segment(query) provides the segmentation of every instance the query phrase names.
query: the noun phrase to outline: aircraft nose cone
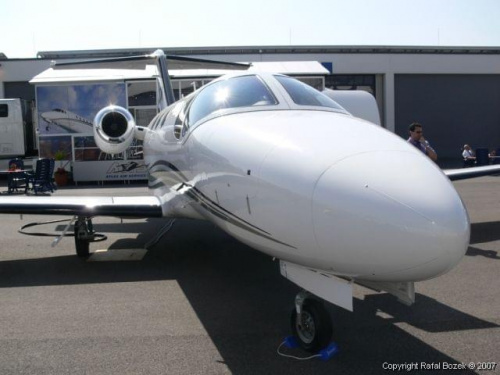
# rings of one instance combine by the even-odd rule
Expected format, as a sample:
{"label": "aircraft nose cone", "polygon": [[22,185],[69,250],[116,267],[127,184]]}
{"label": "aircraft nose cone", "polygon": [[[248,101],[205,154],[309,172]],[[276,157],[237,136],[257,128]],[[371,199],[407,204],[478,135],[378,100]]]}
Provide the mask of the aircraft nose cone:
{"label": "aircraft nose cone", "polygon": [[316,184],[313,195],[313,219],[314,231],[319,251],[333,271],[369,280],[404,281],[414,281],[428,279],[449,271],[463,258],[469,243],[470,229],[468,215],[458,194],[449,180],[434,164],[421,155],[413,153],[396,151],[392,152],[381,151],[357,154],[337,162],[325,170]]}

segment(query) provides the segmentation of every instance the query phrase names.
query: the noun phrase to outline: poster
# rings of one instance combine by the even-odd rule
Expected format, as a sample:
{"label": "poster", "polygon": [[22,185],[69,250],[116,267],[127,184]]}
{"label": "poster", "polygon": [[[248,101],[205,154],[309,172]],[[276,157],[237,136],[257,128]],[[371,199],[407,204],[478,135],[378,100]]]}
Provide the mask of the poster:
{"label": "poster", "polygon": [[61,134],[72,134],[77,133],[89,135],[93,133],[92,126],[93,120],[98,111],[107,106],[113,104],[127,108],[125,83],[109,83],[107,84],[65,85],[55,86],[37,86],[36,90],[38,117],[38,132],[39,136]]}
{"label": "poster", "polygon": [[101,151],[97,146],[93,137],[93,119],[100,110],[112,104],[127,108],[126,83],[114,83],[78,84],[42,86],[36,87],[38,118],[39,150],[40,157],[62,159],[68,165],[67,161],[71,161],[75,181],[135,180],[146,179],[147,172],[142,159],[142,141],[134,140],[131,146],[121,153],[112,155]]}

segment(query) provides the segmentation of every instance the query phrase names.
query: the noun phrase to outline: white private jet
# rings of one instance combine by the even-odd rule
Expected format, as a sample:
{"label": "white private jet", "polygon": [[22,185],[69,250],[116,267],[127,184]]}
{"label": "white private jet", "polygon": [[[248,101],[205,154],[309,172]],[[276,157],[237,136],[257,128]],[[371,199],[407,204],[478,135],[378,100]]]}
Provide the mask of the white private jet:
{"label": "white private jet", "polygon": [[[468,248],[470,225],[466,209],[450,180],[499,172],[500,167],[483,167],[452,171],[447,175],[417,149],[393,133],[350,114],[335,102],[309,86],[287,76],[246,71],[222,77],[204,86],[190,95],[174,103],[167,68],[167,58],[161,51],[140,59],[155,59],[160,70],[165,102],[169,105],[157,115],[147,127],[136,126],[132,116],[126,109],[112,105],[100,110],[94,121],[94,139],[104,153],[121,153],[136,139],[143,140],[145,161],[149,172],[149,186],[155,196],[130,197],[0,197],[0,213],[75,215],[74,228],[76,251],[81,258],[89,256],[89,244],[94,238],[91,219],[96,216],[190,218],[210,221],[242,242],[280,260],[281,274],[304,289],[296,297],[292,317],[292,329],[304,350],[315,351],[326,346],[331,338],[331,321],[325,308],[313,295],[352,311],[352,283],[357,282],[375,289],[388,291],[407,304],[414,303],[414,282],[434,278],[447,272],[459,263]],[[169,63],[196,64],[196,59],[169,58]],[[114,63],[134,64],[135,59],[111,59]]]}
{"label": "white private jet", "polygon": [[70,111],[58,108],[52,109],[54,110],[44,112],[40,115],[45,122],[50,125],[53,124],[61,128],[65,131],[69,133],[88,133],[92,131],[93,126],[93,122]]}

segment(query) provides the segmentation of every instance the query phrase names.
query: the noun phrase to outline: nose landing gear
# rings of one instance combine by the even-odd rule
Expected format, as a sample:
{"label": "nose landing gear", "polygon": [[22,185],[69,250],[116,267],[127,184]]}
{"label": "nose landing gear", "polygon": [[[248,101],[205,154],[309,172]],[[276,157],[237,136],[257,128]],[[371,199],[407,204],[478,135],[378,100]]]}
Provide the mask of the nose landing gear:
{"label": "nose landing gear", "polygon": [[324,348],[329,344],[332,334],[332,325],[330,315],[322,303],[318,300],[313,298],[306,291],[302,291],[295,297],[295,307],[291,314],[291,327],[293,334],[297,337],[299,344],[304,350],[315,353]]}

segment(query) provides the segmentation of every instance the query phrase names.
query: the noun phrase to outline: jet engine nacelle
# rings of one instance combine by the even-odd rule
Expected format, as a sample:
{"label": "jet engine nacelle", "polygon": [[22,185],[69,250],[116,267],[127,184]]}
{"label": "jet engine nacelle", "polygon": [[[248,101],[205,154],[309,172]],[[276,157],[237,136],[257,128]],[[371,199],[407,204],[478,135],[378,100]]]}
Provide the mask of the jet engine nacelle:
{"label": "jet engine nacelle", "polygon": [[97,145],[102,151],[111,154],[121,153],[127,149],[133,141],[136,127],[134,118],[128,110],[119,106],[111,105],[100,110],[94,118],[94,138]]}

